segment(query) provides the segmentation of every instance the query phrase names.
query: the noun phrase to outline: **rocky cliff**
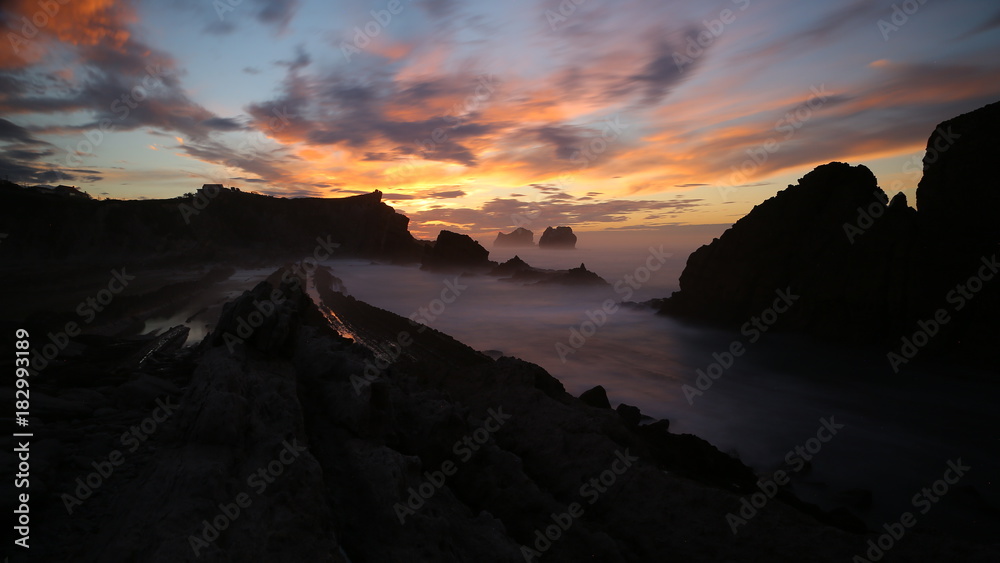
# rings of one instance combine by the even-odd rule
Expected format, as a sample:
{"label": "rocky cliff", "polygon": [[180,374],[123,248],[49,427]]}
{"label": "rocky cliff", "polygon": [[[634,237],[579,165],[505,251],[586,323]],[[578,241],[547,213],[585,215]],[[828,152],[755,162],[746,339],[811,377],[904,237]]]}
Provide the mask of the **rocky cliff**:
{"label": "rocky cliff", "polygon": [[119,261],[123,259],[204,262],[241,257],[286,256],[290,253],[310,253],[315,246],[317,237],[339,244],[338,253],[354,256],[367,256],[399,261],[419,261],[423,249],[407,230],[409,219],[381,202],[381,192],[338,199],[307,198],[287,199],[247,193],[210,185],[187,197],[161,200],[118,201],[46,196],[5,182],[0,188],[0,232],[13,233],[0,247],[0,256],[9,262],[59,260],[96,261]]}
{"label": "rocky cliff", "polygon": [[946,121],[937,126],[928,141],[924,160],[924,172],[917,189],[916,202],[920,215],[926,218],[928,225],[942,232],[944,237],[970,240],[976,242],[1000,241],[1000,183],[997,179],[996,163],[1000,152],[1000,101],[977,110]]}
{"label": "rocky cliff", "polygon": [[835,163],[820,166],[772,198],[758,205],[716,240],[692,253],[680,278],[680,290],[662,303],[662,313],[737,327],[771,307],[779,290],[800,296],[793,306],[776,317],[775,327],[842,340],[892,347],[944,309],[948,319],[925,349],[956,352],[975,358],[1000,343],[1000,334],[993,320],[1000,311],[1000,283],[991,283],[998,254],[1000,196],[991,166],[1000,158],[1000,146],[996,136],[1000,126],[1000,102],[938,125],[928,143],[923,177],[918,188],[918,211],[908,207],[902,193],[889,200],[867,167]]}

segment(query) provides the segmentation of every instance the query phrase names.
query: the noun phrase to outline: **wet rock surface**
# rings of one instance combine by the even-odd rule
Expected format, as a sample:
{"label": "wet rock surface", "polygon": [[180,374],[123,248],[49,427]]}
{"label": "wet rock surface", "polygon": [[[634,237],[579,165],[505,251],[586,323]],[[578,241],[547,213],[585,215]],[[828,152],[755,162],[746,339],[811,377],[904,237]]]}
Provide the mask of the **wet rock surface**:
{"label": "wet rock surface", "polygon": [[[154,339],[83,339],[75,356],[54,361],[37,380],[40,410],[31,421],[37,436],[33,498],[38,522],[31,555],[49,561],[525,561],[523,547],[539,548],[538,533],[577,503],[584,511],[544,549],[543,561],[844,561],[863,551],[868,536],[845,531],[858,525],[845,511],[824,512],[783,493],[734,536],[725,519],[757,485],[752,470],[695,436],[671,434],[666,420],[647,424],[635,407],[594,408],[566,393],[561,384],[538,366],[510,357],[490,358],[438,332],[339,293],[333,276],[320,270],[313,280],[322,300],[315,304],[298,284],[277,275],[230,301],[214,333],[197,346],[180,347],[174,330]],[[955,541],[914,530],[891,553],[899,561],[939,557],[967,561],[996,561],[996,549]],[[65,500],[117,449],[122,462],[78,503]],[[254,335],[239,329],[277,290],[279,299],[267,322],[252,322]],[[349,339],[330,328],[330,314],[356,333]],[[133,359],[146,350],[144,363]]]}

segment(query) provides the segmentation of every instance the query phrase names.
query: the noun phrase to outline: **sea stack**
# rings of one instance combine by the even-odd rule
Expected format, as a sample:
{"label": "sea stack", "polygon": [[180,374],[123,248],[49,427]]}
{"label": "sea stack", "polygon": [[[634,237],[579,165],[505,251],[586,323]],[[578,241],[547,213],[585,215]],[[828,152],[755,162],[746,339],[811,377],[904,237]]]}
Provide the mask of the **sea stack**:
{"label": "sea stack", "polygon": [[494,246],[513,247],[529,247],[534,246],[533,232],[522,227],[519,227],[510,233],[506,234],[502,232],[498,232],[497,236],[494,242]]}
{"label": "sea stack", "polygon": [[542,235],[538,244],[540,248],[560,249],[575,249],[577,238],[570,227],[563,226],[553,228],[548,226]]}
{"label": "sea stack", "polygon": [[441,230],[433,247],[429,248],[422,261],[422,268],[428,270],[455,270],[474,271],[495,267],[497,263],[489,261],[489,252],[468,235]]}

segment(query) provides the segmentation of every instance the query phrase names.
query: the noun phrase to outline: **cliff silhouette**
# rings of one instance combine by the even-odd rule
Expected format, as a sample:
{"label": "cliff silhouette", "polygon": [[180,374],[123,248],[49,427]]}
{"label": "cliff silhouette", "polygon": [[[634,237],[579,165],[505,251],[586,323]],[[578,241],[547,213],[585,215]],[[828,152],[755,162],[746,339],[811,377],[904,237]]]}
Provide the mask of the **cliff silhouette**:
{"label": "cliff silhouette", "polygon": [[12,261],[78,260],[84,261],[132,259],[146,261],[154,257],[158,260],[202,261],[250,257],[287,256],[289,252],[309,253],[317,244],[317,236],[339,244],[338,251],[345,255],[373,257],[402,262],[414,262],[420,259],[424,248],[408,232],[409,219],[382,202],[380,192],[336,199],[312,198],[278,198],[207,185],[194,194],[172,199],[120,201],[48,196],[4,181],[0,189],[0,232],[17,233],[3,242],[0,254]]}
{"label": "cliff silhouette", "polygon": [[680,278],[680,290],[661,303],[661,313],[735,328],[770,306],[777,290],[790,290],[802,298],[776,321],[775,328],[844,341],[894,347],[926,326],[939,325],[924,349],[982,358],[1000,342],[996,319],[1000,309],[1000,279],[993,283],[1000,240],[1000,197],[994,164],[1000,157],[1000,101],[939,124],[928,140],[923,173],[917,192],[917,210],[908,207],[902,192],[890,200],[869,168],[836,162],[820,166],[758,206],[715,240],[692,253]]}

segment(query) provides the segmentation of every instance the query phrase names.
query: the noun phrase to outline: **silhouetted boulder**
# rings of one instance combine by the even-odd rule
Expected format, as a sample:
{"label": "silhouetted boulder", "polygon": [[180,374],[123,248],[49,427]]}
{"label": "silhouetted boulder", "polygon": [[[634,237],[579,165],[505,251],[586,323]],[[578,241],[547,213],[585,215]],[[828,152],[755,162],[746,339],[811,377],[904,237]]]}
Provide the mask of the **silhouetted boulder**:
{"label": "silhouetted boulder", "polygon": [[538,244],[540,248],[560,249],[573,249],[578,239],[570,227],[561,226],[555,228],[547,227],[539,240]]}
{"label": "silhouetted boulder", "polygon": [[442,230],[439,234],[433,246],[427,250],[422,262],[422,268],[432,270],[452,270],[477,271],[495,267],[497,263],[489,261],[489,252],[470,236]]}
{"label": "silhouetted boulder", "polygon": [[592,407],[610,409],[611,406],[605,390],[600,384],[582,393],[579,398],[582,402]]}
{"label": "silhouetted boulder", "polygon": [[522,227],[519,227],[507,235],[499,231],[494,242],[494,246],[517,247],[529,247],[534,246],[533,232]]}

